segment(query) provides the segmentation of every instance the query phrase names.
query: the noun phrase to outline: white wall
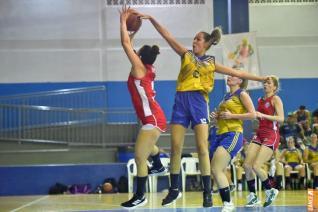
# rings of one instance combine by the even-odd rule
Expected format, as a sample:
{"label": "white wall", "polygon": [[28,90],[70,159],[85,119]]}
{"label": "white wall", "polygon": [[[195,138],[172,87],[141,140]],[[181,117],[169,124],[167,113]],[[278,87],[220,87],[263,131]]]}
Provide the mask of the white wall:
{"label": "white wall", "polygon": [[[164,5],[142,6],[137,6],[134,8],[143,13],[150,14],[158,20],[163,25],[182,43],[190,49],[192,48],[192,41],[196,33],[203,30],[209,32],[213,29],[213,9],[211,0],[207,0],[206,4],[198,5]],[[110,6],[105,9],[106,19],[106,31],[107,47],[104,55],[106,63],[106,67],[104,71],[105,80],[116,81],[126,80],[127,74],[130,69],[130,64],[120,45],[120,41],[118,11],[119,6]],[[157,80],[175,80],[179,71],[180,59],[175,52],[173,52],[166,42],[162,38],[149,21],[144,20],[141,28],[135,38],[135,48],[138,49],[145,44],[155,44],[159,45],[161,54],[158,57],[155,64],[157,69]]]}
{"label": "white wall", "polygon": [[318,18],[318,3],[307,4],[250,4],[249,9],[250,31],[257,31],[257,41],[260,59],[262,74],[271,74],[275,73],[277,76],[285,78],[307,78],[318,77],[318,58],[317,54],[318,50],[318,26],[317,22]]}
{"label": "white wall", "polygon": [[[0,83],[31,82],[113,81],[125,81],[129,70],[129,63],[121,48],[119,40],[119,17],[118,10],[121,6],[106,5],[107,1],[101,0],[1,0],[0,5]],[[305,78],[318,77],[318,28],[316,22],[318,18],[318,3],[306,4],[308,5],[294,4],[285,5],[271,4],[250,4],[250,31],[257,31],[261,70],[263,74],[275,74],[284,78]],[[213,5],[212,0],[206,0],[205,4],[139,5],[133,6],[142,12],[149,13],[156,17],[162,24],[166,26],[179,41],[191,49],[192,40],[195,34],[200,30],[210,31],[213,27]],[[157,44],[162,48],[156,64],[158,72],[157,79],[162,80],[175,80],[179,70],[179,58],[153,28],[148,21],[144,21],[142,27],[136,37],[135,45],[137,49],[144,44]],[[222,62],[220,46],[208,52],[216,55],[218,61]]]}
{"label": "white wall", "polygon": [[[33,82],[111,81],[122,81],[126,80],[130,67],[129,63],[120,46],[119,33],[119,16],[118,9],[122,6],[106,5],[107,1],[101,0],[6,0],[0,2],[0,70],[1,74],[0,83]],[[180,40],[191,47],[193,38],[196,32],[203,30],[209,31],[213,28],[212,0],[205,0],[205,4],[188,4],[170,5],[166,4],[141,6],[133,6],[138,10],[151,14],[156,17]],[[175,80],[179,69],[179,60],[150,24],[146,20],[136,38],[136,49],[145,43],[161,45],[161,54],[157,62],[158,79],[166,79]]]}
{"label": "white wall", "polygon": [[26,0],[5,0],[7,1],[0,1],[0,66],[1,75],[0,82],[10,83],[15,82],[44,82],[49,81],[53,82],[76,81],[92,81],[101,80],[102,77],[100,56],[101,52],[100,45],[100,22],[101,0]]}

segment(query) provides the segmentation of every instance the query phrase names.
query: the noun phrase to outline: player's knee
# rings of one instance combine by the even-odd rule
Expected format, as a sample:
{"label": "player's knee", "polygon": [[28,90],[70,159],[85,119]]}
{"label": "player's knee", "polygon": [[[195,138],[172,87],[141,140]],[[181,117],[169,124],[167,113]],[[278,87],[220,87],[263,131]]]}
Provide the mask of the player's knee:
{"label": "player's knee", "polygon": [[197,144],[197,148],[198,154],[202,156],[203,155],[209,154],[209,150],[208,149],[206,146],[206,145],[199,143],[201,144]]}
{"label": "player's knee", "polygon": [[146,158],[139,155],[135,155],[135,161],[137,165],[143,165],[141,164],[146,163],[147,158],[146,160]]}
{"label": "player's knee", "polygon": [[253,171],[258,172],[259,172],[261,168],[261,164],[258,163],[254,163],[252,166]]}
{"label": "player's knee", "polygon": [[243,165],[243,167],[245,170],[252,171],[253,167],[251,166],[253,165],[247,162],[246,161]]}

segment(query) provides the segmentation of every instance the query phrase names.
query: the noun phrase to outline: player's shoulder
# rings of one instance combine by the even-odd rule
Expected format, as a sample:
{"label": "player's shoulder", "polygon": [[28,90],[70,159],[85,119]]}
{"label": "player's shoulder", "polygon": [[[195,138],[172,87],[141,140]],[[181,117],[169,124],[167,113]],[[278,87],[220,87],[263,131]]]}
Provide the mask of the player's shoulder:
{"label": "player's shoulder", "polygon": [[274,95],[272,99],[272,100],[274,103],[278,103],[278,102],[282,103],[282,102],[281,98],[277,95]]}

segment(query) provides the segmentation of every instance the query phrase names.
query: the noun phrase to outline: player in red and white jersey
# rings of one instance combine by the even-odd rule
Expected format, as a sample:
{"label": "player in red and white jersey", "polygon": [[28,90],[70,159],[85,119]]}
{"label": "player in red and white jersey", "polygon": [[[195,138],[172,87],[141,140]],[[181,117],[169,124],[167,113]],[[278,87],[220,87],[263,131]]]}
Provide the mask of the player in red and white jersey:
{"label": "player in red and white jersey", "polygon": [[[128,87],[137,116],[142,121],[142,126],[137,137],[135,147],[135,160],[137,167],[137,187],[136,192],[131,199],[120,205],[127,209],[132,209],[146,204],[147,200],[144,194],[145,192],[145,184],[149,174],[162,174],[167,171],[160,161],[159,150],[156,143],[161,133],[166,130],[166,119],[164,114],[158,103],[155,100],[154,82],[155,76],[155,70],[153,65],[159,52],[159,47],[154,45],[154,46],[145,45],[136,53],[133,48],[132,43],[132,39],[136,32],[129,33],[127,30],[127,17],[136,11],[128,8],[124,5],[120,13],[120,24],[121,44],[132,66],[128,80]],[[152,158],[153,164],[152,168],[148,171],[147,160],[150,155]]]}
{"label": "player in red and white jersey", "polygon": [[250,193],[247,198],[248,198],[246,207],[255,207],[261,203],[255,193],[255,180],[253,172],[261,179],[263,187],[265,188],[266,199],[263,205],[265,207],[269,206],[274,201],[278,194],[278,190],[273,188],[272,187],[268,178],[268,174],[261,168],[263,164],[270,160],[278,146],[280,137],[279,132],[278,122],[283,123],[284,119],[284,115],[283,104],[280,98],[277,94],[279,87],[279,79],[275,76],[270,76],[264,83],[264,96],[258,100],[258,106],[256,114],[259,121],[259,126],[253,139],[247,150],[246,157],[244,164],[244,170],[245,168],[247,182]]}
{"label": "player in red and white jersey", "polygon": [[[155,98],[154,82],[155,76],[155,67],[151,64],[145,64],[146,72],[144,77],[138,78],[130,74],[127,82],[129,91],[130,92],[132,101],[136,112],[138,117],[142,123],[143,127],[141,128],[144,129],[154,127],[158,129],[162,132],[166,131],[166,119],[164,113]],[[145,48],[151,50],[151,46],[145,46],[138,52],[142,53]],[[152,49],[158,48],[154,46]]]}
{"label": "player in red and white jersey", "polygon": [[[274,95],[269,97],[268,98],[264,97],[258,99],[258,106],[257,111],[260,113],[269,115],[274,116],[276,112],[275,113],[275,108],[272,102],[275,100],[273,100],[274,96],[275,98],[279,97]],[[268,131],[272,133],[278,133],[279,125],[278,127],[278,123],[275,119],[274,121],[267,119],[262,118],[262,119],[259,120],[259,127],[257,132],[266,131]],[[275,149],[277,148],[276,143],[273,147],[273,145],[268,145],[274,148],[274,146],[276,146]]]}

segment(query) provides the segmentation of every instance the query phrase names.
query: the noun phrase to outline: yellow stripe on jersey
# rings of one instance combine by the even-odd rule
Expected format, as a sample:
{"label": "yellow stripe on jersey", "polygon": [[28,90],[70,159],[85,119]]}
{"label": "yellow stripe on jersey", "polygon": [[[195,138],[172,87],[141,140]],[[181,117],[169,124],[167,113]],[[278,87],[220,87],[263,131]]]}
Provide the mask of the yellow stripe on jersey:
{"label": "yellow stripe on jersey", "polygon": [[[218,112],[230,111],[233,114],[241,114],[246,113],[246,110],[240,99],[240,95],[241,91],[236,94],[237,95],[230,96],[227,100],[225,99],[220,103]],[[218,119],[217,122],[218,129],[217,134],[222,134],[228,132],[243,132],[243,121],[238,119]],[[229,96],[228,94],[225,96]]]}
{"label": "yellow stripe on jersey", "polygon": [[234,149],[237,143],[238,139],[240,135],[240,133],[236,132],[231,144],[227,150],[229,153]]}
{"label": "yellow stripe on jersey", "polygon": [[215,62],[213,56],[207,56],[203,59],[200,59],[194,55],[192,51],[187,51],[183,57],[182,56],[181,66],[177,81],[177,91],[201,91],[205,98],[208,103],[208,93],[212,91],[214,86],[214,82]]}

